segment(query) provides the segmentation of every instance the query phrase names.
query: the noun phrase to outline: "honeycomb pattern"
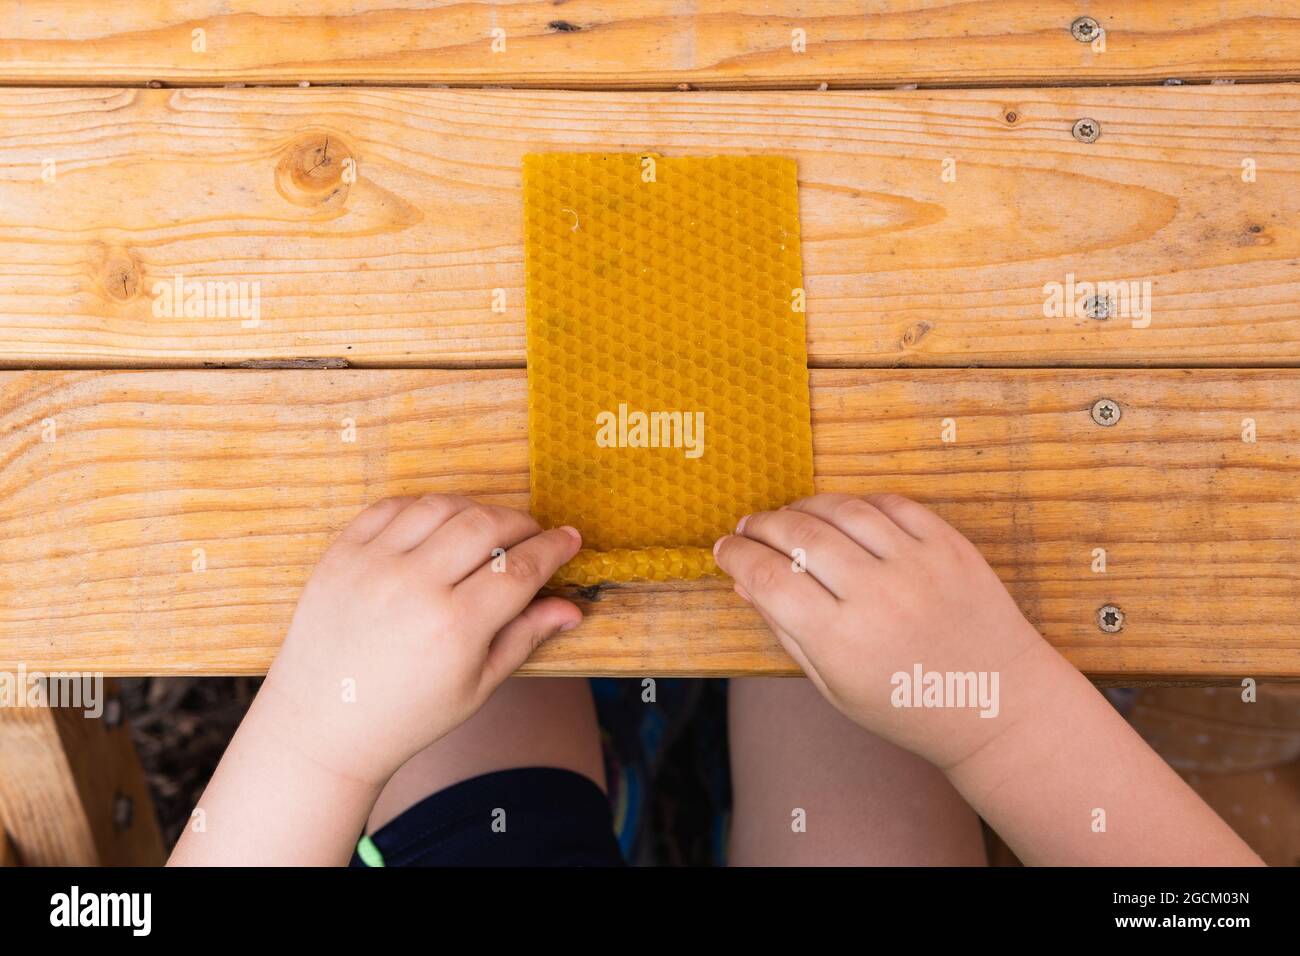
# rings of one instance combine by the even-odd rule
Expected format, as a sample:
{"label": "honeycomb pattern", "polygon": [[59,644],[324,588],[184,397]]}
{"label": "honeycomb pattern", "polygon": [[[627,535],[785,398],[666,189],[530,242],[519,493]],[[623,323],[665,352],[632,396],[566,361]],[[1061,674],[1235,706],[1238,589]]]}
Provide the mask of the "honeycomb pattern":
{"label": "honeycomb pattern", "polygon": [[[813,492],[811,433],[804,315],[792,305],[802,283],[795,161],[773,156],[662,157],[651,154],[557,154],[530,154],[523,159],[532,511],[544,527],[570,523],[584,534],[584,548],[551,582],[589,586],[603,581],[686,579],[719,573],[711,553],[712,543],[748,512],[771,509]],[[677,412],[703,423],[702,454],[691,458],[687,444],[698,435],[659,420],[660,447],[637,447],[636,413]]]}

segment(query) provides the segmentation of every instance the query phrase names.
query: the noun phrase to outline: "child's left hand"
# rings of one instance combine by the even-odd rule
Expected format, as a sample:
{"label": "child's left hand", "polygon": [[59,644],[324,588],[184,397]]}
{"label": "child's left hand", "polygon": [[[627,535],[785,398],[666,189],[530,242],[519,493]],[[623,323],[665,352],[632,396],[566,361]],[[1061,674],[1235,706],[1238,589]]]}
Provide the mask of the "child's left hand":
{"label": "child's left hand", "polygon": [[572,602],[556,597],[534,599],[539,589],[581,547],[578,531],[567,528],[544,530],[526,513],[454,496],[432,495],[421,498],[389,498],[372,505],[351,522],[322,558],[305,587],[286,638],[259,696],[259,705],[270,708],[284,741],[331,771],[378,787],[407,759],[470,717],[544,639],[580,623],[582,614]]}

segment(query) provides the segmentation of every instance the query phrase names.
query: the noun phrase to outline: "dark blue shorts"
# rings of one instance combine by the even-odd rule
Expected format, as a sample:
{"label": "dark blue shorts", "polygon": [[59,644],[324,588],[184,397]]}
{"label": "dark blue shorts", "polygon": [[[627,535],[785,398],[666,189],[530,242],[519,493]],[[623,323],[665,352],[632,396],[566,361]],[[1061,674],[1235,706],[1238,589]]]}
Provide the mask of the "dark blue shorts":
{"label": "dark blue shorts", "polygon": [[573,771],[535,767],[505,770],[471,778],[427,797],[361,841],[350,865],[355,866],[620,866],[624,864],[615,835],[613,818],[608,797],[592,780]]}

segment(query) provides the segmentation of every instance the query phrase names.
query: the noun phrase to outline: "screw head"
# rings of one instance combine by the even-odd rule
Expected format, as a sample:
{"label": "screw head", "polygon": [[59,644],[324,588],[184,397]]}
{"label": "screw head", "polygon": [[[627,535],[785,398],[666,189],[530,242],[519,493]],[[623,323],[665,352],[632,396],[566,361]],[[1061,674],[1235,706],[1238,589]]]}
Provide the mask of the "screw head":
{"label": "screw head", "polygon": [[1072,134],[1076,140],[1089,144],[1095,142],[1101,134],[1101,129],[1098,122],[1090,118],[1082,118],[1075,123],[1072,129]]}
{"label": "screw head", "polygon": [[1081,16],[1073,21],[1070,28],[1071,35],[1079,42],[1090,43],[1096,39],[1102,32],[1100,25],[1093,17]]}
{"label": "screw head", "polygon": [[1123,630],[1125,619],[1125,614],[1120,608],[1114,605],[1107,604],[1099,608],[1097,612],[1097,622],[1100,630],[1107,633],[1117,633]]}
{"label": "screw head", "polygon": [[1111,303],[1107,296],[1094,296],[1087,297],[1084,303],[1084,314],[1089,318],[1101,321],[1109,319],[1111,314]]}
{"label": "screw head", "polygon": [[1106,398],[1096,400],[1091,410],[1091,417],[1096,424],[1107,427],[1117,424],[1122,416],[1122,410],[1119,404],[1113,400]]}

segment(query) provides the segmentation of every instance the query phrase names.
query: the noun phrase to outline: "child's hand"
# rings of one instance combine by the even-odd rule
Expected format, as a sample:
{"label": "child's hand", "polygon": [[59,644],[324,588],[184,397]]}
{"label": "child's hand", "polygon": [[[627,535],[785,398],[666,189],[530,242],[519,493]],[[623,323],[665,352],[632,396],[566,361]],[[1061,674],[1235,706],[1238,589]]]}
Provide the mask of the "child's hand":
{"label": "child's hand", "polygon": [[[895,674],[907,674],[910,692],[914,671],[998,674],[999,697],[1010,691],[1021,704],[1039,695],[1027,690],[1029,664],[1054,651],[1026,620],[994,572],[972,544],[933,512],[896,494],[862,498],[825,494],[798,501],[781,511],[756,513],[742,520],[736,534],[720,539],[714,549],[719,566],[735,579],[737,592],[756,607],[789,653],[836,707],[861,725],[948,769],[990,741],[1018,715],[980,717],[981,706],[934,709],[894,706]],[[807,571],[796,571],[801,556]]]}
{"label": "child's hand", "polygon": [[535,600],[536,591],[580,548],[580,534],[569,527],[544,531],[529,514],[456,496],[432,496],[381,500],[356,517],[325,554],[305,587],[285,641],[262,692],[287,743],[334,772],[375,784],[384,782],[403,762],[471,716],[543,639],[580,623],[581,613],[573,603],[554,596]]}
{"label": "child's hand", "polygon": [[[781,642],[830,702],[859,724],[941,767],[961,794],[1028,865],[1256,865],[1261,861],[1135,733],[1097,690],[1034,630],[973,544],[926,508],[893,494],[857,499],[841,495],[818,495],[778,511],[753,514],[714,546],[718,564],[736,580],[737,591],[755,605]],[[925,674],[998,676],[997,717],[984,718],[978,706],[955,707],[945,679],[939,707],[895,705],[895,696],[919,666]]]}

